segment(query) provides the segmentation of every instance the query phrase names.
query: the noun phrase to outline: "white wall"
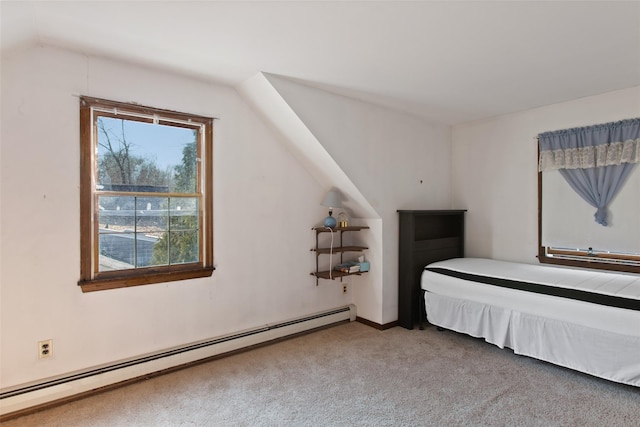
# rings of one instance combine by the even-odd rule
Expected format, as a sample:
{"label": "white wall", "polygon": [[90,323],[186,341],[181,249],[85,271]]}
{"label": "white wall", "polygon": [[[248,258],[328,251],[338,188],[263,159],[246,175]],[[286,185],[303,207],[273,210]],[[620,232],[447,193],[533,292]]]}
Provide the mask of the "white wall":
{"label": "white wall", "polygon": [[[277,135],[256,116],[234,89],[116,62],[43,46],[2,58],[0,273],[1,309],[1,382],[3,388],[303,315],[351,303],[352,294],[342,295],[341,285],[316,287],[310,273],[313,267],[311,226],[327,213],[318,203],[325,190],[297,163]],[[79,277],[79,95],[86,95],[217,117],[214,130],[214,259],[217,269],[211,278],[88,293],[83,294],[76,284]],[[48,359],[37,360],[37,340],[54,339],[54,356]]]}
{"label": "white wall", "polygon": [[269,81],[345,173],[376,212],[381,220],[372,224],[370,235],[375,240],[368,244],[381,249],[382,266],[372,264],[372,271],[381,273],[381,282],[364,275],[353,287],[355,295],[354,300],[359,313],[365,313],[368,319],[384,324],[397,320],[398,260],[398,228],[397,209],[451,209],[450,163],[451,159],[449,126],[427,122],[423,119],[385,108],[309,87],[278,76],[268,76]]}
{"label": "white wall", "polygon": [[[536,257],[538,245],[537,224],[537,135],[542,132],[614,121],[640,116],[640,86],[489,119],[455,126],[452,132],[452,171],[453,203],[456,207],[468,209],[466,229],[466,255],[532,263],[537,263]],[[575,208],[584,210],[588,215],[587,221],[592,221],[592,212],[581,205],[581,199],[574,197]],[[612,206],[612,210],[619,212],[633,206]],[[637,197],[631,197],[629,204],[637,204]],[[617,199],[616,203],[627,203]],[[567,222],[566,227],[573,226]]]}

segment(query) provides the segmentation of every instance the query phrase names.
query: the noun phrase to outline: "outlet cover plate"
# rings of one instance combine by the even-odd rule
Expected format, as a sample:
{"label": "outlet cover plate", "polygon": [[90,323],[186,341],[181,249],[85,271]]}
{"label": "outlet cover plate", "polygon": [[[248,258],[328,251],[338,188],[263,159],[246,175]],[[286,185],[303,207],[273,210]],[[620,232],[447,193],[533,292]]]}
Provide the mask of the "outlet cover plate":
{"label": "outlet cover plate", "polygon": [[39,359],[47,358],[52,356],[53,352],[52,342],[52,338],[47,340],[39,341],[38,344],[38,353]]}

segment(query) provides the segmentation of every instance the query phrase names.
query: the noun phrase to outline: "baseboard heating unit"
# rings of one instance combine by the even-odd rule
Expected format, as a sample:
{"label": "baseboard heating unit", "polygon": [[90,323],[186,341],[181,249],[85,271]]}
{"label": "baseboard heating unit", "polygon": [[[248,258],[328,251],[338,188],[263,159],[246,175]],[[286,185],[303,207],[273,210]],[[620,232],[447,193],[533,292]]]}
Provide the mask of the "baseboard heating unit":
{"label": "baseboard heating unit", "polygon": [[353,304],[343,307],[281,322],[267,325],[231,334],[136,357],[32,383],[0,390],[0,420],[40,407],[98,389],[195,362],[240,350],[338,323],[356,320],[356,308]]}

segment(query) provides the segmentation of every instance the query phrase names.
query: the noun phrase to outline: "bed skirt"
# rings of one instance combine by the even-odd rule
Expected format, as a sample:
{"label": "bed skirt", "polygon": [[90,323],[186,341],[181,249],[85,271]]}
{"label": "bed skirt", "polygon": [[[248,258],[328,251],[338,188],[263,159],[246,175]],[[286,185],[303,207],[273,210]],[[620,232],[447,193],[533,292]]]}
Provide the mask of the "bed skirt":
{"label": "bed skirt", "polygon": [[426,271],[423,275],[423,287],[425,291],[425,307],[428,321],[437,326],[480,338],[501,348],[510,347],[516,354],[528,356],[609,380],[634,386],[640,387],[640,311],[605,306],[516,290],[504,289],[448,277],[440,277]]}

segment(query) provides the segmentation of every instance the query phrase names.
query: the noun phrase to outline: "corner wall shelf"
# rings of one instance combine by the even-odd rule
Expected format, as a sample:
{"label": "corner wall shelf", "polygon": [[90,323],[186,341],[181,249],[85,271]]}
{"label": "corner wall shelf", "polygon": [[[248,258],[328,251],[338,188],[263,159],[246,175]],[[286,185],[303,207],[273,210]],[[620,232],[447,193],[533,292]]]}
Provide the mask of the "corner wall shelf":
{"label": "corner wall shelf", "polygon": [[[340,263],[343,263],[343,254],[346,252],[361,252],[369,248],[362,246],[353,245],[343,246],[343,233],[351,231],[357,232],[370,227],[366,226],[348,226],[346,227],[337,227],[333,228],[323,227],[316,227],[312,228],[316,234],[316,242],[315,247],[310,250],[316,252],[316,270],[310,274],[316,277],[316,287],[320,279],[334,280],[334,279],[352,275],[359,275],[366,272],[357,272],[351,273],[335,270],[319,271],[319,255],[328,255],[332,256],[336,254],[340,254]],[[319,235],[328,232],[338,232],[338,238],[337,245],[332,248],[319,247]]]}

